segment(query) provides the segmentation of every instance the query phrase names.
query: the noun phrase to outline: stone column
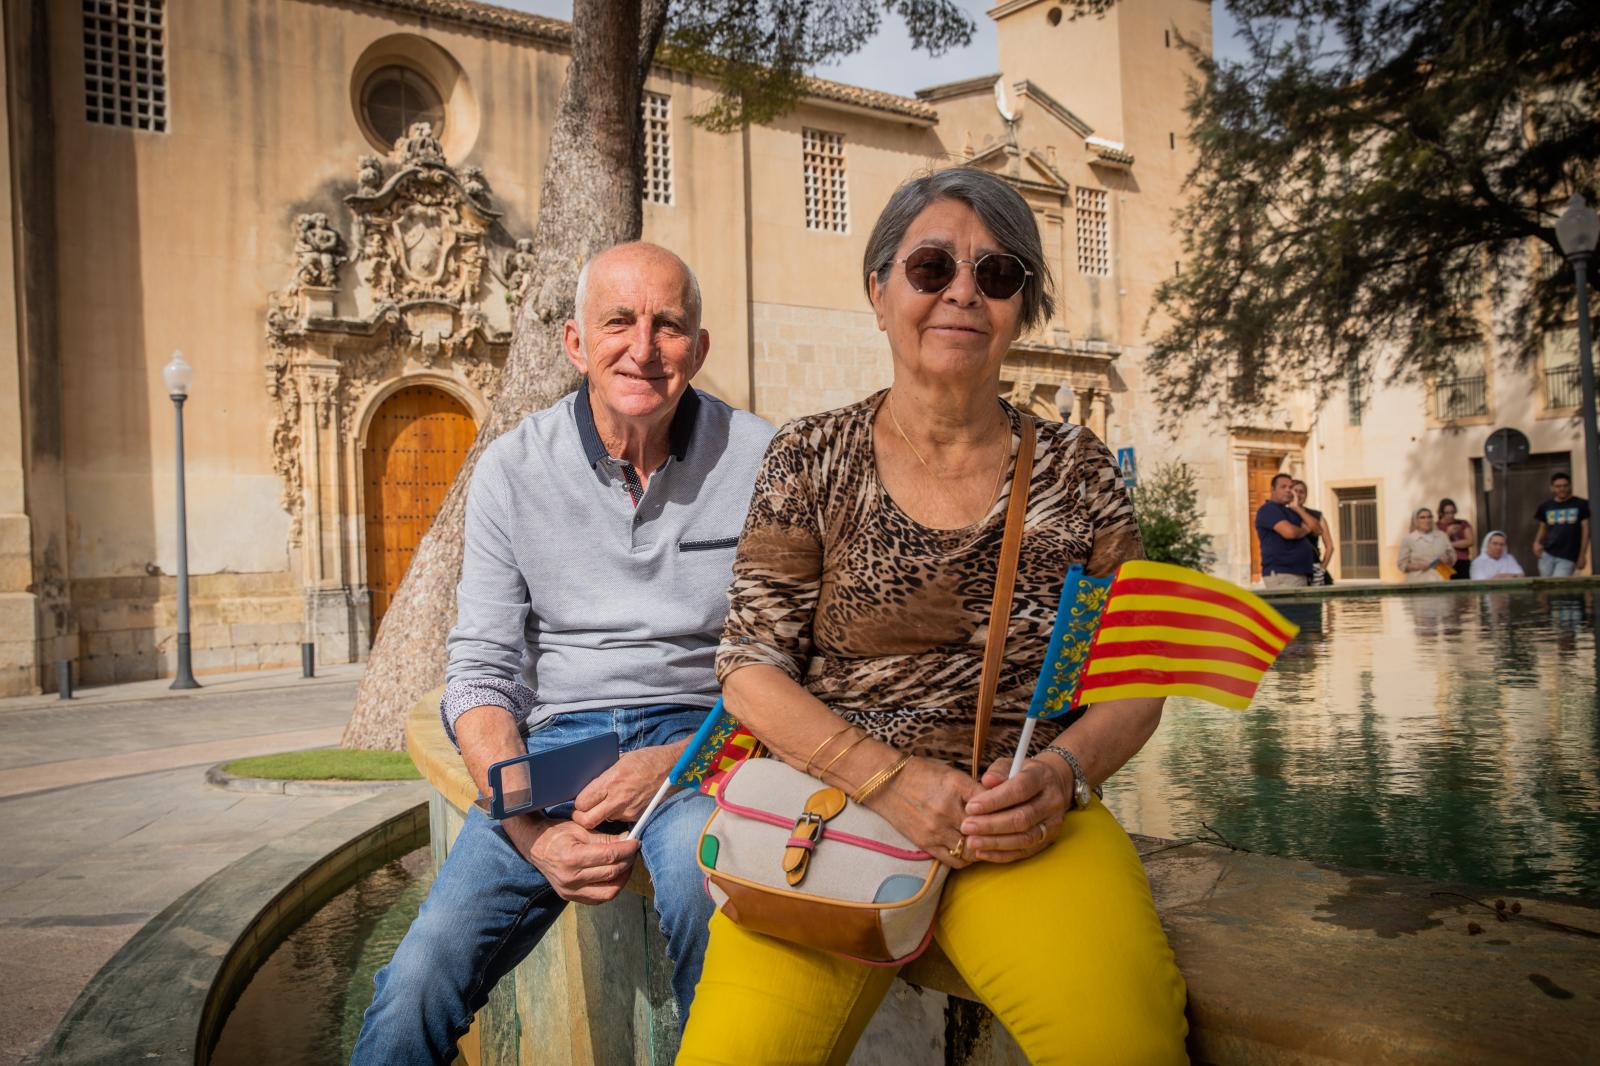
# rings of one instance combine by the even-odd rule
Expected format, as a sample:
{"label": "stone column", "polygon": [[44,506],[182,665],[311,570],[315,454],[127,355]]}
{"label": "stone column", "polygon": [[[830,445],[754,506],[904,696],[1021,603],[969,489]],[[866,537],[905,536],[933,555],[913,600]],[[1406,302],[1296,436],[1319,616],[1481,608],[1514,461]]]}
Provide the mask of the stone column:
{"label": "stone column", "polygon": [[1089,394],[1087,423],[1093,431],[1102,441],[1106,440],[1107,396],[1103,389],[1095,389]]}
{"label": "stone column", "polygon": [[347,574],[346,519],[341,477],[343,445],[339,402],[339,363],[322,357],[301,357],[294,368],[301,381],[301,416],[303,540],[301,583],[305,599],[303,640],[316,645],[318,662],[351,662],[365,657],[367,624],[364,598],[358,608]]}

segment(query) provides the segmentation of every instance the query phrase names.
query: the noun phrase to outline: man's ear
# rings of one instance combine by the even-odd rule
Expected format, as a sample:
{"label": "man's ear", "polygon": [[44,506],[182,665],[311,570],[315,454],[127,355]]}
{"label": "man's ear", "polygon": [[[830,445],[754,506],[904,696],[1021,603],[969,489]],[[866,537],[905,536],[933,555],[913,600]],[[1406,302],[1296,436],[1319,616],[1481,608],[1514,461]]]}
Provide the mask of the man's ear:
{"label": "man's ear", "polygon": [[691,378],[697,374],[703,366],[709,353],[711,340],[709,331],[703,328],[698,333],[696,356],[689,376]]}
{"label": "man's ear", "polygon": [[886,332],[885,314],[882,305],[883,293],[878,278],[878,274],[875,270],[868,278],[868,295],[874,311],[878,329],[882,332]]}
{"label": "man's ear", "polygon": [[588,371],[586,355],[583,351],[577,321],[570,319],[565,322],[563,333],[563,346],[568,359],[580,375],[586,375]]}

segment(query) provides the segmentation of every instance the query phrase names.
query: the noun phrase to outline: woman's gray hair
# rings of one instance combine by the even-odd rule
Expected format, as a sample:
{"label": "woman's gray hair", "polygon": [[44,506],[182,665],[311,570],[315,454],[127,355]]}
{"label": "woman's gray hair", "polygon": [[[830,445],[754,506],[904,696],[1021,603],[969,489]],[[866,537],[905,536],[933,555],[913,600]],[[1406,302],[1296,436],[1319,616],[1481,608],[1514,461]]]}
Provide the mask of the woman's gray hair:
{"label": "woman's gray hair", "polygon": [[1001,177],[970,166],[956,166],[909,180],[895,191],[876,221],[866,246],[863,264],[863,285],[875,274],[883,287],[893,266],[895,253],[913,221],[931,204],[942,199],[958,200],[971,208],[1005,251],[1019,257],[1031,273],[1022,289],[1021,327],[1025,332],[1049,320],[1054,311],[1054,284],[1033,213],[1022,196]]}

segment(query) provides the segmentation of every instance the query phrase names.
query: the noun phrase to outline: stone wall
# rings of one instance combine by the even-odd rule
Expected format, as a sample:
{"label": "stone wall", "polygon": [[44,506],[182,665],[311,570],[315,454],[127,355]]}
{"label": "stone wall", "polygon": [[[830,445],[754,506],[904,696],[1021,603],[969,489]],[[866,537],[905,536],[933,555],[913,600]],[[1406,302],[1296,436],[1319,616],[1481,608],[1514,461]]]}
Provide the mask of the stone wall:
{"label": "stone wall", "polygon": [[[288,572],[243,574],[227,573],[191,576],[190,589],[192,668],[196,675],[293,666],[300,662],[300,642],[307,639],[303,595]],[[90,685],[142,680],[173,675],[176,667],[176,578],[164,575],[73,580],[70,592],[79,635],[78,684]],[[345,661],[347,657],[319,632],[319,661]]]}
{"label": "stone wall", "polygon": [[838,408],[861,399],[891,382],[891,365],[887,344],[870,310],[857,311],[758,302],[753,305],[756,413],[777,424],[802,415]]}

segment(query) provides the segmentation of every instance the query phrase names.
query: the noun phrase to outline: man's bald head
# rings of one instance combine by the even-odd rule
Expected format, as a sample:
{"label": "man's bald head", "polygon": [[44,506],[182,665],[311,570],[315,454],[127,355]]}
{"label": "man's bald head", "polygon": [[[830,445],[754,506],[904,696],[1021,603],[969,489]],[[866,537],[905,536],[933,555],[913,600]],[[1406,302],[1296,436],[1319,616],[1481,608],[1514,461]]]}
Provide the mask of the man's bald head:
{"label": "man's bald head", "polygon": [[698,330],[702,315],[702,299],[697,277],[685,261],[668,249],[646,241],[634,241],[614,245],[589,258],[580,269],[576,285],[574,314],[581,343],[586,323],[594,312],[588,305],[591,277],[596,272],[667,266],[675,267],[683,279],[682,301],[693,328]]}

